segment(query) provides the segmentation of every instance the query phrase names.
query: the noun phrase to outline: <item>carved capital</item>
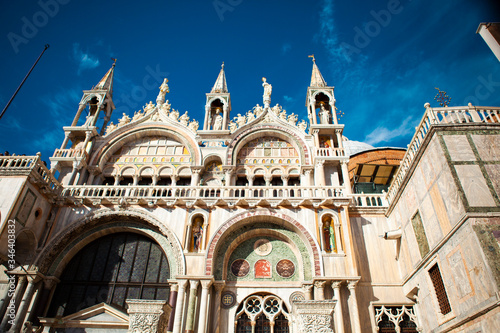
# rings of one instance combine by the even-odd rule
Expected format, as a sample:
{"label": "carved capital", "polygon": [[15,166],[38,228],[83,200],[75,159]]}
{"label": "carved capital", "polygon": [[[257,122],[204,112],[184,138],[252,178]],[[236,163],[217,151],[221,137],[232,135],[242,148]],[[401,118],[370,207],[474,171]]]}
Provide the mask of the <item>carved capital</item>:
{"label": "carved capital", "polygon": [[213,282],[212,280],[202,280],[200,281],[202,288],[203,289],[209,289]]}
{"label": "carved capital", "polygon": [[199,280],[191,280],[189,281],[190,287],[190,289],[197,289],[199,282]]}
{"label": "carved capital", "polygon": [[129,324],[129,332],[142,332],[149,333],[164,332],[166,329],[171,310],[172,310],[171,306],[164,301],[144,300],[137,300],[126,300],[128,307],[127,311],[130,317]]}
{"label": "carved capital", "polygon": [[312,284],[303,284],[302,286],[302,290],[306,293],[308,293],[312,292],[313,286]]}
{"label": "carved capital", "polygon": [[344,281],[332,281],[331,284],[332,289],[339,289],[343,282]]}
{"label": "carved capital", "polygon": [[214,283],[214,287],[216,291],[216,293],[220,293],[224,290],[225,286],[225,284],[223,283]]}
{"label": "carved capital", "polygon": [[317,288],[322,289],[324,288],[327,281],[321,280],[316,280],[318,281],[314,281],[314,287]]}
{"label": "carved capital", "polygon": [[359,281],[349,281],[347,286],[349,290],[354,290],[358,282]]}

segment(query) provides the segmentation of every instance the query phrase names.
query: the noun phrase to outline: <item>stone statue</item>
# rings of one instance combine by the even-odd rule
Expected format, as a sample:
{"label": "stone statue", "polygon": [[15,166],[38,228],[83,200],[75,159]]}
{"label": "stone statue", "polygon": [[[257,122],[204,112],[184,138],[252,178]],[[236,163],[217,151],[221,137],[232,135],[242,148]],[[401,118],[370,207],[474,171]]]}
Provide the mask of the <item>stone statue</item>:
{"label": "stone statue", "polygon": [[196,120],[192,120],[194,121],[190,122],[188,128],[192,130],[192,131],[196,133],[199,127],[199,122]]}
{"label": "stone statue", "polygon": [[329,124],[330,114],[331,113],[327,110],[326,109],[323,103],[321,105],[321,109],[319,113],[320,119],[321,124]]}
{"label": "stone statue", "polygon": [[273,109],[271,109],[276,116],[279,116],[279,114],[281,111],[281,106],[280,108],[279,104],[277,104],[273,107],[271,108]]}
{"label": "stone statue", "polygon": [[187,126],[190,119],[190,117],[188,115],[188,111],[186,111],[179,119],[180,123],[185,126]]}
{"label": "stone statue", "polygon": [[258,117],[263,113],[263,108],[258,104],[253,108],[254,110],[254,112],[257,118]]}
{"label": "stone statue", "polygon": [[255,116],[253,112],[251,110],[247,112],[247,123],[249,123],[253,121],[254,119],[255,121]]}
{"label": "stone statue", "polygon": [[179,116],[179,112],[177,110],[173,109],[171,113],[170,111],[169,117],[175,121],[177,121],[177,120]]}
{"label": "stone statue", "polygon": [[107,126],[106,130],[105,134],[106,132],[106,136],[107,135],[115,130],[118,127],[114,124],[112,123],[114,122],[109,122],[111,123]]}
{"label": "stone statue", "polygon": [[214,125],[213,124],[213,129],[214,131],[218,131],[222,129],[223,117],[219,114],[217,114],[215,118]]}
{"label": "stone statue", "polygon": [[307,124],[305,120],[302,120],[302,121],[297,124],[297,125],[299,129],[300,130],[305,133],[305,132],[307,128]]}
{"label": "stone statue", "polygon": [[118,126],[122,126],[130,122],[130,117],[124,113],[123,112],[123,116],[120,120],[119,118]]}
{"label": "stone statue", "polygon": [[290,115],[289,115],[287,120],[289,124],[295,125],[298,119],[298,116],[293,113]]}
{"label": "stone statue", "polygon": [[242,114],[237,114],[237,123],[239,127],[241,127],[245,125],[246,123],[246,117],[241,115]]}
{"label": "stone statue", "polygon": [[331,219],[330,219],[326,221],[325,222],[324,230],[326,238],[329,242],[329,251],[333,253],[336,249],[335,234],[334,226]]}
{"label": "stone statue", "polygon": [[134,112],[134,117],[133,115],[132,121],[134,121],[139,119],[143,116],[143,112],[142,114],[141,110]]}
{"label": "stone statue", "polygon": [[232,121],[231,121],[229,125],[230,133],[231,133],[235,132],[237,128],[237,124]]}
{"label": "stone statue", "polygon": [[264,88],[264,100],[268,99],[269,101],[271,96],[272,90],[272,85],[268,83],[265,77],[262,78],[263,83],[262,85]]}
{"label": "stone statue", "polygon": [[193,242],[193,248],[194,252],[199,252],[201,249],[201,245],[203,234],[203,220],[201,217],[197,217],[194,222],[193,224],[193,228],[192,232],[193,236],[192,240]]}
{"label": "stone statue", "polygon": [[287,121],[287,115],[286,110],[282,110],[279,115],[279,118],[284,121]]}
{"label": "stone statue", "polygon": [[155,105],[154,105],[151,100],[149,103],[145,105],[144,109],[145,113],[146,113],[154,109]]}
{"label": "stone statue", "polygon": [[166,102],[162,104],[161,103],[160,109],[166,113],[167,115],[168,113],[169,112],[171,108],[171,103],[170,105],[169,100],[166,100]]}
{"label": "stone statue", "polygon": [[157,97],[156,101],[158,105],[162,105],[164,103],[165,99],[166,93],[169,93],[169,88],[167,83],[169,79],[165,78],[161,86],[159,87],[160,89],[159,93]]}

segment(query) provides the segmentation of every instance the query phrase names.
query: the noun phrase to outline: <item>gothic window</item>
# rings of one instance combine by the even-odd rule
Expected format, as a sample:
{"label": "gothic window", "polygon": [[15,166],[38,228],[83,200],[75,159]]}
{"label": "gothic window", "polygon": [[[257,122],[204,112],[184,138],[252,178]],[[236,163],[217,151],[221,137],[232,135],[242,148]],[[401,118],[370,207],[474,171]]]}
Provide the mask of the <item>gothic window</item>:
{"label": "gothic window", "polygon": [[418,333],[416,321],[417,322],[415,314],[412,306],[406,306],[375,306],[375,320],[377,325],[377,329],[379,333],[394,333],[398,332],[413,333]]}
{"label": "gothic window", "polygon": [[159,245],[148,237],[134,233],[117,233],[104,236],[90,243],[77,253],[70,261],[60,277],[61,282],[57,286],[48,314],[50,316],[65,316],[96,304],[104,302],[125,311],[125,299],[138,299],[167,300],[169,296],[169,286],[167,280],[170,276],[170,270],[168,261]]}
{"label": "gothic window", "polygon": [[439,268],[436,263],[429,271],[430,278],[434,287],[436,296],[439,306],[441,314],[445,315],[451,312],[451,308],[446,291],[442,278]]}
{"label": "gothic window", "polygon": [[202,251],[203,240],[204,228],[204,220],[203,216],[199,215],[198,215],[193,218],[190,228],[189,251],[189,252],[193,252],[197,253]]}
{"label": "gothic window", "polygon": [[243,301],[239,306],[236,312],[236,324],[237,322],[236,332],[252,332],[250,322],[255,322],[255,333],[271,333],[271,327],[274,326],[274,333],[289,333],[289,313],[283,301],[274,295],[252,295]]}

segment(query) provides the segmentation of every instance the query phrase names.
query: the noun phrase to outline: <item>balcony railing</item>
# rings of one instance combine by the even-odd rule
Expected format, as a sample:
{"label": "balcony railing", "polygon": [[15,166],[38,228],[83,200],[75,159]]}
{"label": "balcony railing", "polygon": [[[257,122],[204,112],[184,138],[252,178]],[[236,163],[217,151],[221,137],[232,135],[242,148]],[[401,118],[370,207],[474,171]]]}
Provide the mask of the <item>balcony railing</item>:
{"label": "balcony railing", "polygon": [[344,149],[340,148],[317,148],[316,152],[316,156],[319,157],[341,157],[345,156],[345,154]]}
{"label": "balcony railing", "polygon": [[379,207],[386,208],[388,207],[388,203],[386,197],[386,193],[381,193],[379,194],[352,194],[353,200],[353,205],[356,207]]}
{"label": "balcony railing", "polygon": [[473,123],[500,123],[500,108],[496,107],[482,107],[469,105],[465,107],[447,107],[431,108],[429,103],[425,103],[426,110],[422,119],[410,143],[396,175],[395,176],[391,186],[388,191],[388,200],[391,204],[402,185],[415,157],[418,153],[421,145],[432,126],[441,125],[453,125],[458,126]]}
{"label": "balcony railing", "polygon": [[267,200],[276,204],[281,203],[285,200],[298,204],[307,200],[311,200],[317,202],[324,202],[325,200],[344,199],[348,199],[344,191],[344,187],[324,187],[300,186],[224,186],[218,187],[202,186],[120,186],[98,185],[94,186],[85,185],[81,186],[68,186],[64,188],[61,193],[61,198],[89,200],[92,201],[97,199],[103,202],[115,203],[122,199],[130,199],[134,201],[151,202],[179,200],[190,201],[192,202],[199,199],[206,201],[216,201],[220,199],[229,202],[235,203],[241,200],[256,203],[262,200]]}
{"label": "balcony railing", "polygon": [[36,156],[0,156],[0,175],[5,176],[19,175],[32,176],[34,181],[52,190],[56,190],[60,187],[60,183],[57,180],[43,163],[40,158],[40,154]]}
{"label": "balcony railing", "polygon": [[69,148],[71,149],[56,149],[52,157],[55,158],[59,158],[70,159],[74,160],[75,158],[79,158],[83,157],[86,160],[88,156],[87,152],[83,149],[73,149]]}

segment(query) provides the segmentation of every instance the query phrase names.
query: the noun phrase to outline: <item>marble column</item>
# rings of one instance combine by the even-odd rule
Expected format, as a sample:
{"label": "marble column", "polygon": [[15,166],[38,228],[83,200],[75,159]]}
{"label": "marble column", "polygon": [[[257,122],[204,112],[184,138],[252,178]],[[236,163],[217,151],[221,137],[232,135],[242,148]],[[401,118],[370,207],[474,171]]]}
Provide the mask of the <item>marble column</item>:
{"label": "marble column", "polygon": [[194,320],[196,309],[196,304],[197,292],[199,281],[197,280],[190,280],[189,300],[186,321],[186,326],[185,333],[194,333]]}
{"label": "marble column", "polygon": [[9,331],[17,333],[21,330],[27,311],[32,299],[33,294],[35,290],[36,283],[38,282],[38,277],[28,277],[29,281],[28,285],[19,305],[17,308],[16,318],[15,318],[14,322]]}
{"label": "marble column", "polygon": [[303,291],[305,296],[305,300],[309,301],[312,300],[313,300],[313,284],[304,284],[302,285],[302,289]]}
{"label": "marble column", "polygon": [[201,280],[202,291],[201,292],[200,310],[199,319],[198,333],[206,333],[207,321],[208,301],[209,289],[213,281],[209,280]]}
{"label": "marble column", "polygon": [[340,289],[342,282],[343,281],[333,281],[331,285],[333,290],[333,299],[337,301],[336,310],[334,313],[336,325],[336,333],[344,333],[344,326],[341,300]]}
{"label": "marble column", "polygon": [[348,284],[348,288],[350,292],[351,305],[350,309],[351,314],[351,318],[353,325],[353,332],[356,333],[361,333],[361,331],[359,313],[355,289],[357,282],[358,281],[349,281]]}
{"label": "marble column", "polygon": [[326,281],[316,280],[318,281],[314,281],[314,300],[325,300],[324,291],[324,287],[326,283]]}
{"label": "marble column", "polygon": [[[20,301],[20,297],[24,294],[24,291],[27,280],[25,275],[20,275],[18,278],[18,283],[17,283],[15,292],[10,301],[15,303],[15,309],[17,309]],[[6,311],[2,321],[0,325],[0,332],[5,332],[9,321],[15,319],[13,315],[12,317],[9,308],[10,304],[9,304]],[[17,312],[15,310],[14,314]]]}
{"label": "marble column", "polygon": [[325,178],[324,165],[325,161],[323,160],[321,160],[316,162],[315,179],[315,186],[325,186]]}
{"label": "marble column", "polygon": [[215,283],[214,286],[216,291],[215,300],[214,299],[215,305],[213,318],[214,318],[213,328],[212,332],[216,333],[220,333],[220,320],[221,304],[221,300],[222,292],[225,286],[224,282],[218,282],[220,283]]}
{"label": "marble column", "polygon": [[171,282],[169,300],[169,304],[172,308],[172,310],[169,317],[169,320],[167,328],[167,333],[169,333],[173,332],[173,328],[175,320],[176,307],[178,291],[178,284],[175,282]]}
{"label": "marble column", "polygon": [[185,293],[186,295],[185,289],[188,283],[188,280],[178,280],[178,292],[176,306],[176,310],[174,320],[173,333],[180,333],[181,331],[182,321],[182,317],[184,309],[184,303]]}
{"label": "marble column", "polygon": [[350,194],[352,193],[351,188],[349,177],[348,168],[347,166],[348,162],[347,160],[343,160],[342,162],[341,160],[341,165],[343,181],[343,184],[345,188],[346,192],[346,193],[343,194]]}

